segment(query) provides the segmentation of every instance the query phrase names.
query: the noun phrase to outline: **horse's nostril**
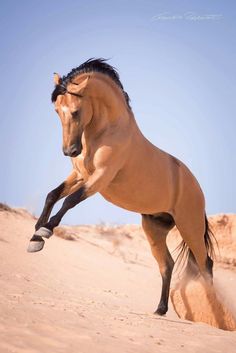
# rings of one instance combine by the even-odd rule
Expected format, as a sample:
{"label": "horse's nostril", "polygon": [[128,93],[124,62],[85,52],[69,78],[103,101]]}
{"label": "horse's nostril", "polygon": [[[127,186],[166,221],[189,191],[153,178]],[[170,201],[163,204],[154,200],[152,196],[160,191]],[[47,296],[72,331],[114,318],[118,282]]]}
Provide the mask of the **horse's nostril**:
{"label": "horse's nostril", "polygon": [[69,156],[74,157],[78,155],[78,150],[76,146],[77,145],[73,145],[68,148],[69,154]]}
{"label": "horse's nostril", "polygon": [[63,151],[65,156],[76,157],[79,153],[79,152],[78,148],[74,145],[71,146],[66,148],[67,147],[63,147]]}
{"label": "horse's nostril", "polygon": [[70,156],[73,157],[77,156],[78,154],[78,153],[77,149],[75,149],[71,151]]}

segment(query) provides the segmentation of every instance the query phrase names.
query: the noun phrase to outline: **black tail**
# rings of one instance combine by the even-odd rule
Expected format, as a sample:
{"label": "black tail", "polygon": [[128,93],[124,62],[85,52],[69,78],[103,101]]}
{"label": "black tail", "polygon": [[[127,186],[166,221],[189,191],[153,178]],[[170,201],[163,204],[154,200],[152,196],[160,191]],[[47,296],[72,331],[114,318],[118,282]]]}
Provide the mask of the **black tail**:
{"label": "black tail", "polygon": [[[194,256],[192,252],[184,241],[182,241],[178,247],[179,253],[177,257],[176,262],[183,264],[187,262],[187,264],[185,268],[186,273],[192,276],[193,277],[198,276],[200,273],[199,269]],[[210,228],[208,220],[205,214],[205,232],[204,236],[205,244],[207,251],[206,269],[211,276],[212,278],[213,274],[213,260],[215,257],[215,253],[214,249],[213,240],[217,243],[217,242],[213,233],[211,229]]]}

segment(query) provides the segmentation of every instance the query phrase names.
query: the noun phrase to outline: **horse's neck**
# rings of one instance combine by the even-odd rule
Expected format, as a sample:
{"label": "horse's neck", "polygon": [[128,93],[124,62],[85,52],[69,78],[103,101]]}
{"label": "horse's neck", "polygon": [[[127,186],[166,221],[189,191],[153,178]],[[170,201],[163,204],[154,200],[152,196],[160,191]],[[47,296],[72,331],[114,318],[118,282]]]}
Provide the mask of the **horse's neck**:
{"label": "horse's neck", "polygon": [[111,129],[117,128],[121,129],[126,127],[131,119],[131,115],[128,110],[124,104],[117,102],[117,104],[113,104],[111,105],[107,102],[100,100],[94,100],[92,104],[93,106],[93,117],[90,123],[85,129],[85,134],[91,138],[97,138],[97,136],[102,135],[102,133]]}

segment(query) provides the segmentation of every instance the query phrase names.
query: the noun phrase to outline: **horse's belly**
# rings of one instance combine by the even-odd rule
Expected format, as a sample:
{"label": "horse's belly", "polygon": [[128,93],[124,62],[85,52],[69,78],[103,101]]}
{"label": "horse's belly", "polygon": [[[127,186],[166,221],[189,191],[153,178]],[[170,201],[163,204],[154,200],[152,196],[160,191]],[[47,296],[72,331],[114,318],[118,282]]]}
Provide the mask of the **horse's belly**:
{"label": "horse's belly", "polygon": [[[135,200],[135,202],[132,202],[132,200],[127,200],[122,197],[116,195],[106,194],[105,192],[101,192],[101,195],[109,202],[117,206],[130,211],[142,214],[150,214],[160,212],[164,212],[163,210],[159,212],[157,207],[151,207],[151,208],[143,203],[144,202],[138,202],[138,200]],[[155,212],[154,210],[155,208]]]}
{"label": "horse's belly", "polygon": [[170,211],[172,207],[171,202],[171,194],[170,190],[166,184],[163,190],[160,186],[155,184],[150,187],[150,185],[135,186],[135,182],[131,185],[120,184],[118,185],[112,185],[107,188],[101,192],[101,195],[108,201],[120,207],[134,212],[146,214],[152,214],[160,212],[166,212]]}

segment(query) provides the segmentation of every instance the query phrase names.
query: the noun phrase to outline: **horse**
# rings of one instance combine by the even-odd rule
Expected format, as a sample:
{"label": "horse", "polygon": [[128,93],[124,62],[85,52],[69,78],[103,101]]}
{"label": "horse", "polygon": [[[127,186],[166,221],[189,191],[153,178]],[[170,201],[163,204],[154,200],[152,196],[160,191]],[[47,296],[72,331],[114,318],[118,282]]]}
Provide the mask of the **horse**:
{"label": "horse", "polygon": [[[47,195],[43,210],[35,226],[35,232],[29,243],[28,252],[36,252],[42,249],[45,242],[43,238],[49,239],[52,235],[54,228],[58,226],[66,212],[94,194],[99,193],[108,201],[122,208],[141,214],[142,220],[142,226],[151,247],[151,251],[159,266],[159,270],[162,278],[162,289],[159,303],[155,313],[163,315],[167,312],[171,277],[175,262],[172,257],[166,243],[167,234],[176,225],[182,237],[181,252],[185,252],[187,260],[186,269],[194,268],[208,281],[212,281],[213,275],[213,262],[212,258],[213,244],[210,230],[205,211],[205,199],[199,183],[185,164],[178,159],[155,146],[143,135],[138,126],[131,108],[129,96],[124,89],[117,70],[106,62],[108,60],[91,58],[61,78],[60,74],[54,73],[54,88],[51,97],[61,121],[63,133],[63,151],[65,155],[71,157],[72,167],[71,173],[65,181]],[[60,209],[54,216],[49,218],[55,202],[66,197]]]}

